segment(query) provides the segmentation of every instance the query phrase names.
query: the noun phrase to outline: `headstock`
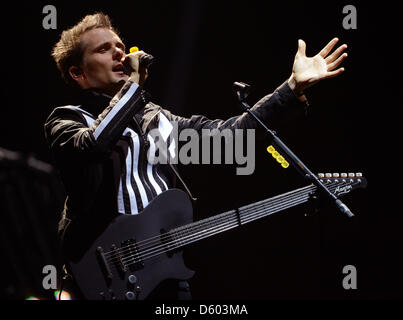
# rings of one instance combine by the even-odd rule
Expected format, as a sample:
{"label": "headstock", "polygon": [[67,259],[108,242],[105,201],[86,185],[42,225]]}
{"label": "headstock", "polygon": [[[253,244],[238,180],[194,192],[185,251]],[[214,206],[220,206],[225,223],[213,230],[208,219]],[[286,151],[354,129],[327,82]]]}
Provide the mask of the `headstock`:
{"label": "headstock", "polygon": [[366,188],[367,184],[367,180],[363,177],[362,173],[319,173],[317,176],[320,181],[325,185],[326,185],[328,189],[338,197],[348,193],[353,190],[359,188]]}

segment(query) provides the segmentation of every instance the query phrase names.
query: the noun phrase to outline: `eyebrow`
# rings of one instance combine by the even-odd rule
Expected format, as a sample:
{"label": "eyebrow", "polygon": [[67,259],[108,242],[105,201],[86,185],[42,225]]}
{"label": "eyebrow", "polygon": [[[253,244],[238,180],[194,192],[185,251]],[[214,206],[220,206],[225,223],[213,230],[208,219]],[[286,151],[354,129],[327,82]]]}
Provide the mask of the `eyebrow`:
{"label": "eyebrow", "polygon": [[[105,42],[104,42],[100,44],[93,49],[93,51],[96,51],[106,45],[110,44],[113,41],[107,41]],[[125,51],[125,47],[126,48],[124,44],[122,43],[124,42],[118,41],[117,40],[116,46],[120,48],[124,51]]]}

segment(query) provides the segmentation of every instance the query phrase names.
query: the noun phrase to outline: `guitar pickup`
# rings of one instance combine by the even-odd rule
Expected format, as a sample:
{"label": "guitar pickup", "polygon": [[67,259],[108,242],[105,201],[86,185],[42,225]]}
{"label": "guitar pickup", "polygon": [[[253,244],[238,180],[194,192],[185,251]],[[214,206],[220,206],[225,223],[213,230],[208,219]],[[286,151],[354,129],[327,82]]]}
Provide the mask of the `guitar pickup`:
{"label": "guitar pickup", "polygon": [[138,247],[135,239],[130,239],[123,241],[121,244],[121,248],[125,253],[125,261],[127,261],[126,266],[129,266],[130,270],[134,270],[145,267],[144,266],[144,264],[143,259],[138,249]]}

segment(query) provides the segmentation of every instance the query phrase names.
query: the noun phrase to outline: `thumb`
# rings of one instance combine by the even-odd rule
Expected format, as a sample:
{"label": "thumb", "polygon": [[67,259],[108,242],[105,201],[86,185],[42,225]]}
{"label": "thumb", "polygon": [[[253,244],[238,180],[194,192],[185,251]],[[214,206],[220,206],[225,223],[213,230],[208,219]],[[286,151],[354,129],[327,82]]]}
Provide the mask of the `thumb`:
{"label": "thumb", "polygon": [[300,54],[302,56],[306,56],[306,43],[301,39],[299,39],[298,42],[298,54]]}

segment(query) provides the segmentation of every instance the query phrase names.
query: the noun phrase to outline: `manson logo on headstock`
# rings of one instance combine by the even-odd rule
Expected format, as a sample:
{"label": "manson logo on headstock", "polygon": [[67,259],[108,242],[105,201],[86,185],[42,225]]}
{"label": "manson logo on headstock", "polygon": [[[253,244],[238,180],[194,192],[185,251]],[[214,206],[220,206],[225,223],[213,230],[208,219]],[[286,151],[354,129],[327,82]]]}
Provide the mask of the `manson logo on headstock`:
{"label": "manson logo on headstock", "polygon": [[366,180],[361,173],[340,173],[342,174],[336,173],[319,173],[318,176],[321,182],[329,185],[333,185],[334,189],[333,193],[338,196],[346,194],[357,188],[366,188]]}
{"label": "manson logo on headstock", "polygon": [[346,185],[342,186],[337,186],[334,192],[334,193],[338,195],[342,195],[347,193],[351,191],[353,189],[352,185]]}

